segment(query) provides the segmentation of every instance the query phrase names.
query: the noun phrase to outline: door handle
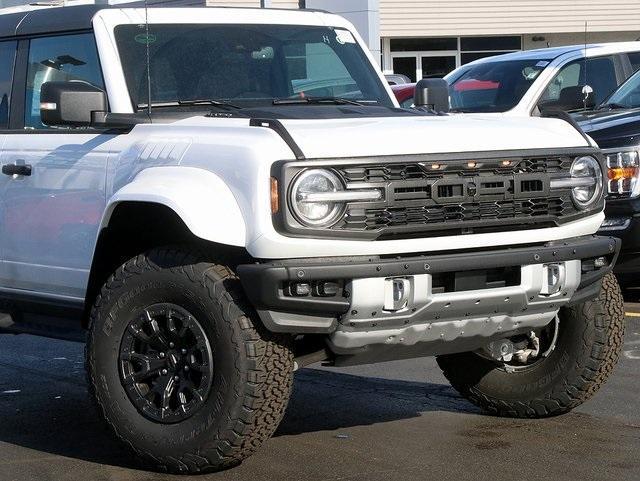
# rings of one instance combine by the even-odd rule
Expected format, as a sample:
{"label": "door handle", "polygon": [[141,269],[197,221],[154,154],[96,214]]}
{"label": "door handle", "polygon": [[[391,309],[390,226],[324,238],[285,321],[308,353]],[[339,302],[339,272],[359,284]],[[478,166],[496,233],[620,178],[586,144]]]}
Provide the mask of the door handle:
{"label": "door handle", "polygon": [[26,176],[30,176],[32,172],[32,166],[28,164],[24,164],[20,165],[16,164],[7,164],[2,166],[2,174],[13,176],[13,175]]}

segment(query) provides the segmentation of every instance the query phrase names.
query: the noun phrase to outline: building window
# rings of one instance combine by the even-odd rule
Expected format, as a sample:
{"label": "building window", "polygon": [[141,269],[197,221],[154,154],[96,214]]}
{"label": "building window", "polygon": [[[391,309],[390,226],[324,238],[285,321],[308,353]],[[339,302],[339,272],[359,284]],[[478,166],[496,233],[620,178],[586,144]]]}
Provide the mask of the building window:
{"label": "building window", "polygon": [[522,40],[521,36],[510,36],[508,37],[463,37],[460,39],[461,51],[516,51],[522,49]]}
{"label": "building window", "polygon": [[483,58],[518,51],[522,49],[522,36],[505,36],[503,37],[462,37],[460,40],[460,55],[461,65]]}
{"label": "building window", "polygon": [[434,37],[432,38],[398,38],[389,40],[389,47],[391,58],[391,66],[394,73],[405,75],[414,82],[423,78],[442,77],[458,65],[459,38],[455,37]]}
{"label": "building window", "polygon": [[393,73],[407,76],[412,82],[416,82],[416,78],[417,62],[415,57],[393,57]]}
{"label": "building window", "polygon": [[383,53],[385,72],[405,75],[415,82],[423,78],[443,77],[456,68],[477,59],[522,50],[522,36],[490,36],[488,37],[444,37],[422,38],[399,38],[383,39]]}
{"label": "building window", "polygon": [[406,52],[429,51],[435,51],[458,50],[458,39],[454,37],[450,38],[405,38],[391,39],[390,44],[391,52]]}

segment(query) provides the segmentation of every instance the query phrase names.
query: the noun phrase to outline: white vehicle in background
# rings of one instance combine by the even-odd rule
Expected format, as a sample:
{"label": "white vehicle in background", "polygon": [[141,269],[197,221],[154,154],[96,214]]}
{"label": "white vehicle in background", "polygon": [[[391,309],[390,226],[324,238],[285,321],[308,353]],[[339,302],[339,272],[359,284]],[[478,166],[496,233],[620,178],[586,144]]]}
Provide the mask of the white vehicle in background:
{"label": "white vehicle in background", "polygon": [[110,8],[88,6],[36,11],[0,17],[0,295],[1,331],[63,337],[86,330],[88,383],[101,415],[124,443],[157,468],[179,473],[196,473],[233,467],[256,451],[275,432],[287,406],[296,369],[315,362],[344,365],[435,355],[445,375],[462,395],[492,413],[514,417],[542,417],[566,413],[592,396],[610,375],[621,350],[624,327],[621,294],[611,271],[620,247],[617,239],[594,235],[603,220],[603,156],[582,133],[560,119],[448,116],[431,111],[449,100],[445,81],[433,81],[415,96],[423,111],[401,109],[353,26],[341,17],[321,12],[220,8]]}
{"label": "white vehicle in background", "polygon": [[469,113],[498,113],[509,116],[535,116],[545,109],[577,110],[585,106],[585,86],[588,86],[586,102],[587,107],[598,105],[640,67],[640,42],[620,42],[547,48],[513,53],[480,59],[460,67],[447,75],[444,79],[450,84],[451,106],[452,112]]}

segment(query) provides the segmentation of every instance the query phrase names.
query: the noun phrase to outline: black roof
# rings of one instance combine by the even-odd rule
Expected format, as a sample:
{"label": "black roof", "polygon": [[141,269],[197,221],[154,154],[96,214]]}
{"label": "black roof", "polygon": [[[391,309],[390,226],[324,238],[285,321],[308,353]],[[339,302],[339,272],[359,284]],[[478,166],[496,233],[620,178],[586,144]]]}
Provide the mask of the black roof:
{"label": "black roof", "polygon": [[[66,7],[54,7],[10,14],[0,15],[0,38],[23,36],[91,29],[93,18],[98,11],[113,8],[134,8],[143,6],[145,2],[139,1],[121,5],[86,5]],[[168,8],[160,5],[153,5],[148,8]],[[303,10],[324,12],[323,10],[309,9]],[[180,8],[180,6],[171,6],[171,8]],[[227,7],[212,7],[216,8],[229,8]]]}
{"label": "black roof", "polygon": [[90,29],[93,16],[99,11],[109,7],[93,5],[83,5],[72,7],[59,7],[40,9],[30,11],[11,14],[0,15],[0,37],[8,37],[43,34],[86,29]]}

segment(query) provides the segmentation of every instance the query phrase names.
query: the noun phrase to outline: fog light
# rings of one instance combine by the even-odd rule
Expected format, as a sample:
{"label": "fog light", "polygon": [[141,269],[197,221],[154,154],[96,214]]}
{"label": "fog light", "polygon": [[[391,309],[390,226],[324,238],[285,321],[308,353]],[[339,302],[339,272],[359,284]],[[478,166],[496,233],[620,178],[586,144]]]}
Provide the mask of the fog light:
{"label": "fog light", "polygon": [[557,293],[562,289],[565,278],[565,267],[563,263],[554,263],[552,264],[547,264],[543,265],[543,284],[540,294],[549,296]]}
{"label": "fog light", "polygon": [[294,296],[303,297],[308,296],[311,292],[311,288],[310,284],[306,283],[295,283],[293,286],[292,293]]}
{"label": "fog light", "polygon": [[341,286],[337,282],[331,281],[324,281],[317,284],[317,295],[323,297],[334,297],[339,294]]}
{"label": "fog light", "polygon": [[605,257],[599,257],[594,259],[594,267],[599,269],[600,268],[606,267],[608,264],[607,258]]}

